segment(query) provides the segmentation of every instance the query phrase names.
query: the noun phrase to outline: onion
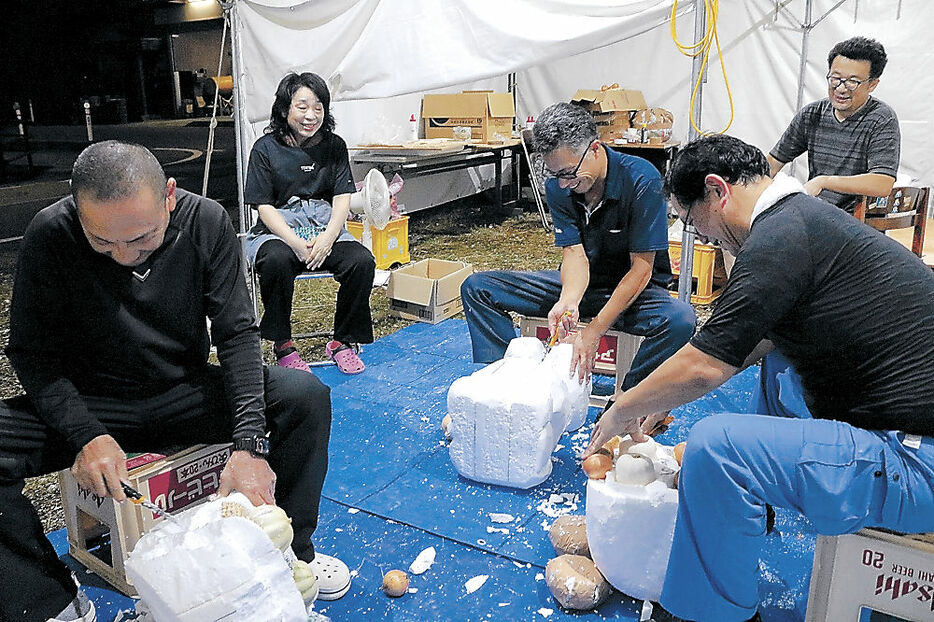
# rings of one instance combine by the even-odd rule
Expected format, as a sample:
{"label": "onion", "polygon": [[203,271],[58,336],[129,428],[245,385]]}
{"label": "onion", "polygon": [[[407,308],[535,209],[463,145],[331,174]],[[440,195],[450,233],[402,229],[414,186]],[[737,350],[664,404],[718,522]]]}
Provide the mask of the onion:
{"label": "onion", "polygon": [[595,453],[583,461],[582,467],[589,479],[604,479],[606,475],[613,467],[613,461],[611,457],[605,453]]}
{"label": "onion", "polygon": [[409,585],[409,579],[405,572],[398,570],[390,570],[383,576],[382,589],[387,596],[394,597],[399,597],[407,592]]}
{"label": "onion", "polygon": [[681,465],[683,456],[686,446],[686,442],[681,442],[676,445],[673,449],[673,456],[679,465]]}

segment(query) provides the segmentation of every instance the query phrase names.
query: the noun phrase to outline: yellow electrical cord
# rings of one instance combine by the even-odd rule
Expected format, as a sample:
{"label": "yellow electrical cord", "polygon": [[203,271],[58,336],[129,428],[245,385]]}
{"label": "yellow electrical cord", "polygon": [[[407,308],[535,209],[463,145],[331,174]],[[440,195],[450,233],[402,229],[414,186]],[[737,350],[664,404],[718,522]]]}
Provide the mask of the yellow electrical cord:
{"label": "yellow electrical cord", "polygon": [[[696,83],[693,88],[690,102],[689,115],[692,127],[702,136],[725,133],[732,124],[734,117],[734,106],[717,32],[718,4],[719,0],[704,0],[706,21],[705,19],[705,35],[698,41],[690,45],[681,44],[677,36],[676,16],[677,14],[678,0],[674,0],[671,13],[670,24],[671,35],[674,42],[682,54],[694,58],[702,54],[703,59]],[[696,99],[708,61],[710,49],[712,44],[716,45],[730,107],[730,119],[726,126],[718,132],[705,132],[695,124],[693,111]]]}

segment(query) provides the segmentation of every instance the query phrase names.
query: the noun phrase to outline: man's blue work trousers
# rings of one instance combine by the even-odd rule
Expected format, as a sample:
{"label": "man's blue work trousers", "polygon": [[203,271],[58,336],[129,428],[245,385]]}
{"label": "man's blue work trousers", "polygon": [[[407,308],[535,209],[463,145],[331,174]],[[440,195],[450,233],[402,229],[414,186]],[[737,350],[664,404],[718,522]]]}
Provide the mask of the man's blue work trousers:
{"label": "man's blue work trousers", "polygon": [[[473,274],[462,284],[461,294],[472,342],[474,362],[488,363],[502,358],[510,340],[517,336],[509,311],[530,317],[546,317],[560,296],[561,288],[560,273],[556,270],[531,272],[513,271],[492,271]],[[643,291],[613,325],[614,329],[645,338],[621,386],[625,390],[634,386],[693,337],[696,319],[692,306],[672,297],[667,290],[650,282]],[[608,288],[588,288],[579,305],[580,318],[592,318],[602,309],[614,291]]]}
{"label": "man's blue work trousers", "polygon": [[902,432],[868,431],[834,420],[812,419],[792,396],[802,394],[793,385],[794,372],[774,358],[764,364],[763,393],[758,401],[784,416],[765,416],[753,414],[720,414],[703,419],[691,428],[679,482],[679,507],[670,559],[661,599],[662,606],[679,617],[700,622],[728,622],[748,620],[757,611],[759,550],[765,535],[766,504],[792,509],[804,515],[821,535],[836,535],[855,532],[864,527],[882,527],[905,533],[934,532],[934,437],[920,437],[920,448],[909,447]]}

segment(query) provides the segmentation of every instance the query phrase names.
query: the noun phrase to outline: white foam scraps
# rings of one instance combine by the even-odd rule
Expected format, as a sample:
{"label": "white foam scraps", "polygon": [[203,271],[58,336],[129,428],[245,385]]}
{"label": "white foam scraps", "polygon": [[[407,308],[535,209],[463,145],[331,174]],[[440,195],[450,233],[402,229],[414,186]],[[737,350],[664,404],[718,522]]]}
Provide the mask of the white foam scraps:
{"label": "white foam scraps", "polygon": [[420,417],[420,420],[426,423],[431,423],[431,421],[429,417],[424,415]]}
{"label": "white foam scraps", "polygon": [[507,528],[499,528],[488,526],[486,528],[487,533],[491,534],[495,533],[499,533],[507,535],[510,534],[510,530]]}
{"label": "white foam scraps", "polygon": [[560,443],[556,445],[555,450],[555,451],[559,451],[565,447],[566,446]]}
{"label": "white foam scraps", "polygon": [[579,493],[552,493],[547,500],[543,500],[538,504],[537,509],[546,515],[553,518],[573,512],[577,510],[580,497]]}
{"label": "white foam scraps", "polygon": [[490,522],[502,524],[512,522],[516,519],[511,514],[505,513],[489,513]]}
{"label": "white foam scraps", "polygon": [[342,532],[345,530],[342,528],[338,528],[340,527],[334,529],[335,532]]}
{"label": "white foam scraps", "polygon": [[546,618],[550,617],[554,612],[552,609],[543,607],[539,609],[538,608],[537,613],[540,615]]}
{"label": "white foam scraps", "polygon": [[542,573],[537,573],[535,577],[536,582],[537,581],[540,581],[544,579],[544,574]]}
{"label": "white foam scraps", "polygon": [[543,519],[541,525],[543,530],[545,531],[549,531],[550,529],[551,524],[547,520]]}
{"label": "white foam scraps", "polygon": [[436,555],[436,551],[433,546],[429,546],[420,552],[413,562],[409,565],[409,572],[416,575],[420,575],[429,569],[435,561]]}
{"label": "white foam scraps", "polygon": [[359,572],[357,569],[353,569],[355,570],[351,570],[349,574],[350,574],[351,577],[355,577],[358,576]]}
{"label": "white foam scraps", "polygon": [[507,602],[501,602],[497,604],[500,607],[504,607],[509,605],[511,603]]}
{"label": "white foam scraps", "polygon": [[525,567],[523,563],[513,560],[513,562],[512,562],[515,566],[519,568],[523,568]]}
{"label": "white foam scraps", "polygon": [[418,592],[418,588],[413,587],[409,587],[407,591],[408,593],[413,594]]}
{"label": "white foam scraps", "polygon": [[359,512],[361,510],[358,508],[348,508],[347,512],[350,514],[355,514]]}
{"label": "white foam scraps", "polygon": [[481,587],[482,587],[489,577],[489,575],[478,575],[468,580],[465,584],[465,589],[468,594],[472,593],[476,591]]}

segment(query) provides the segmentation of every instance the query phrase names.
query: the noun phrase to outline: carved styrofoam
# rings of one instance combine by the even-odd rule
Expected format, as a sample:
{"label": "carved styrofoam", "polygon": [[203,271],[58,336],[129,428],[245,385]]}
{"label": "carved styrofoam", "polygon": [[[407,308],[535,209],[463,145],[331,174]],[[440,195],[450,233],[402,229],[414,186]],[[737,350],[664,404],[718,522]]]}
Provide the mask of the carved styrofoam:
{"label": "carved styrofoam", "polygon": [[482,482],[520,488],[530,488],[547,479],[552,470],[551,456],[563,431],[578,429],[586,419],[591,383],[579,384],[569,371],[573,347],[569,344],[557,345],[546,355],[544,345],[534,337],[522,337],[511,342],[503,359],[490,364],[471,375],[457,379],[448,390],[448,411],[451,417],[450,457],[455,467],[463,477]]}
{"label": "carved styrofoam", "polygon": [[620,484],[614,467],[603,480],[588,479],[586,498],[586,530],[588,543],[594,563],[610,584],[634,599],[658,601],[661,593],[669,558],[678,506],[678,491],[672,487],[673,475],[679,468],[672,454],[672,447],[652,444],[655,449],[651,458],[655,468],[656,479],[645,485]]}
{"label": "carved styrofoam", "polygon": [[221,517],[221,503],[235,501],[252,508],[245,496],[235,493],[228,498],[214,500],[178,514],[176,521],[165,520],[139,540],[126,562],[127,574],[154,618],[160,622],[201,622],[222,619],[226,622],[269,621],[307,622],[308,615],[285,557],[258,525],[243,516]]}

